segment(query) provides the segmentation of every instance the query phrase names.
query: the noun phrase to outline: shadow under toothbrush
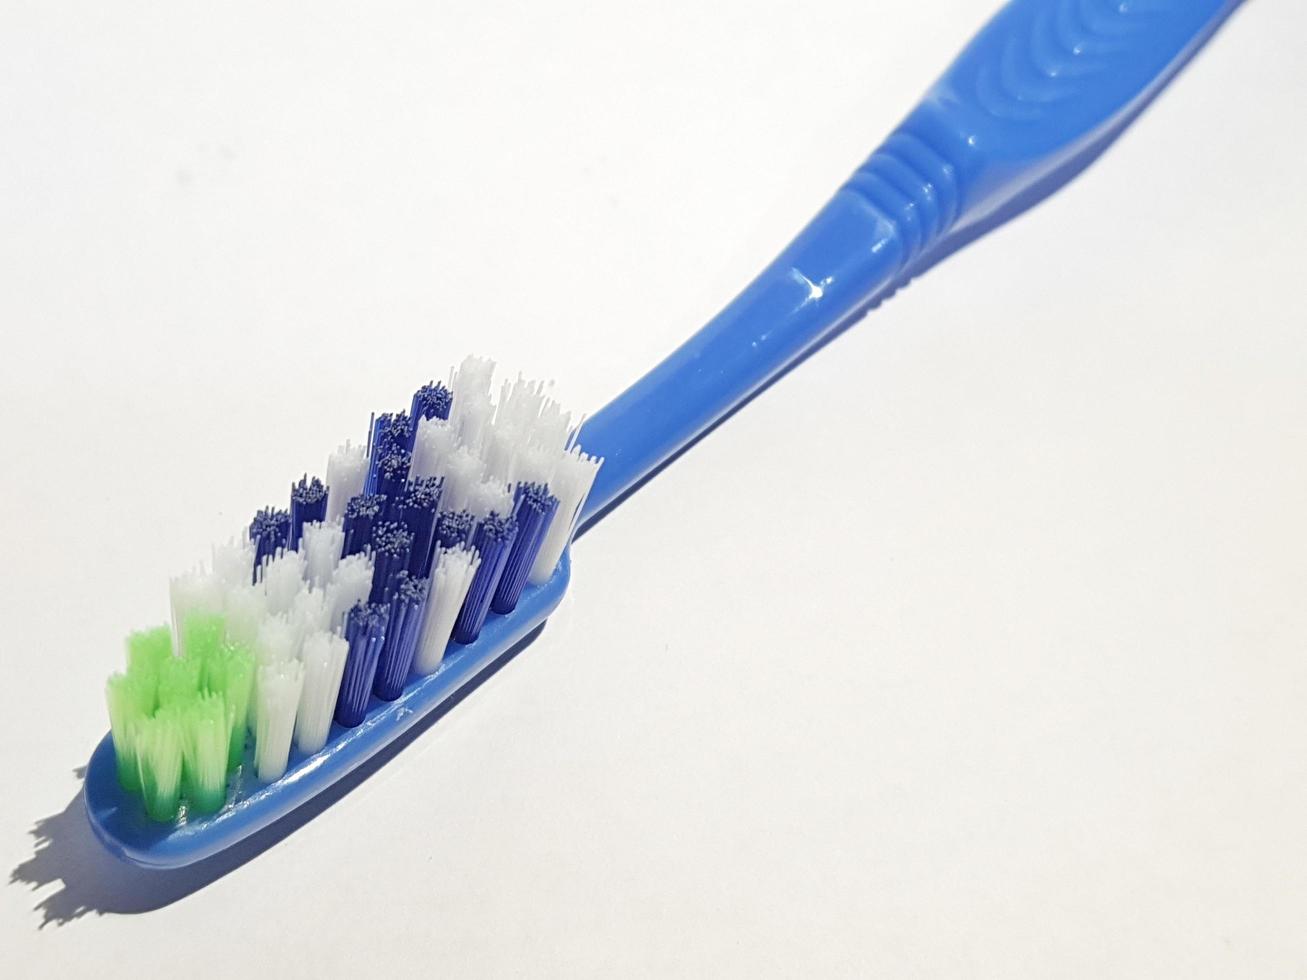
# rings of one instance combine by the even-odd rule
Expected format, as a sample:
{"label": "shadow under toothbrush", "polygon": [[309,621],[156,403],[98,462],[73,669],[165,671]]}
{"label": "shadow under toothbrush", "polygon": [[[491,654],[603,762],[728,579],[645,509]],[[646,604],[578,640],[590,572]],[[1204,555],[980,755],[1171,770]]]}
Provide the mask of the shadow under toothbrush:
{"label": "shadow under toothbrush", "polygon": [[[176,870],[149,870],[117,860],[100,845],[91,832],[79,788],[62,812],[38,819],[30,832],[35,840],[34,855],[11,870],[10,884],[26,884],[35,891],[59,881],[64,886],[39,902],[34,909],[42,914],[41,928],[51,923],[62,926],[89,913],[138,914],[170,905],[243,865],[342,798],[483,683],[533,641],[544,628],[543,622],[501,655],[455,695],[356,770],[281,819],[213,858]],[[1067,162],[982,221],[942,241],[887,290],[871,297],[823,338],[587,520],[576,532],[580,537],[619,504],[791,370],[816,353],[911,280],[966,245],[1038,203],[1090,166],[1153,101],[1165,86],[1160,85],[1123,118]],[[1178,74],[1202,45],[1197,42],[1174,69]],[[1237,4],[1209,27],[1213,32],[1237,8]],[[85,768],[73,770],[79,781],[84,777]]]}
{"label": "shadow under toothbrush", "polygon": [[111,855],[94,836],[87,817],[81,789],[85,766],[72,770],[78,781],[78,789],[61,812],[37,819],[30,832],[34,840],[34,854],[11,870],[9,884],[29,886],[34,892],[58,882],[63,886],[39,901],[33,909],[42,916],[38,928],[53,924],[60,927],[89,914],[139,914],[168,906],[233,871],[272,846],[341,799],[485,682],[538,637],[545,627],[543,622],[492,662],[476,678],[389,745],[332,786],[276,822],[212,858],[179,869],[149,869],[127,863]]}

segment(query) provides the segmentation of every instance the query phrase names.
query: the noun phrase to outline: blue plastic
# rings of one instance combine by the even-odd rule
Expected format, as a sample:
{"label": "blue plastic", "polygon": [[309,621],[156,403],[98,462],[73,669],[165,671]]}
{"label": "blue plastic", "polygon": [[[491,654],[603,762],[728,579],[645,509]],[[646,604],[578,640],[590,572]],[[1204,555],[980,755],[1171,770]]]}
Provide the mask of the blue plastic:
{"label": "blue plastic", "polygon": [[210,857],[278,820],[355,769],[473,681],[477,676],[545,620],[561,601],[569,579],[570,565],[566,554],[550,581],[539,587],[528,585],[513,616],[489,618],[475,644],[451,647],[439,669],[429,676],[410,678],[401,697],[392,702],[373,701],[361,725],[347,729],[333,724],[326,748],[306,758],[293,748],[287,773],[278,781],[261,786],[253,776],[252,756],[249,752],[241,769],[243,782],[235,786],[231,804],[214,816],[185,820],[176,825],[153,822],[146,817],[140,798],[124,793],[118,786],[111,738],[107,734],[95,749],[87,769],[84,792],[87,811],[96,837],[114,854],[137,865],[160,868],[181,867]]}
{"label": "blue plastic", "polygon": [[922,101],[785,250],[739,296],[700,331],[588,421],[580,437],[585,450],[605,459],[580,517],[586,524],[808,351],[949,252],[1050,193],[1090,162],[1164,85],[1238,5],[1238,0],[1013,0],[987,24]]}
{"label": "blue plastic", "polygon": [[[1060,187],[1099,154],[1185,63],[1237,5],[1240,0],[1013,0],[985,27],[915,109],[787,248],[717,317],[585,424],[580,441],[588,452],[606,458],[580,517],[587,524],[797,360],[939,259]],[[117,784],[111,740],[106,736],[91,758],[86,780],[86,804],[95,832],[110,850],[141,865],[175,868],[210,856],[283,816],[360,764],[456,692],[545,619],[561,599],[570,573],[567,553],[544,586],[526,588],[513,614],[487,618],[478,638],[465,648],[454,645],[437,674],[410,680],[398,701],[373,701],[361,726],[334,729],[325,749],[308,759],[294,756],[285,778],[267,786],[237,786],[234,804],[214,816],[168,825],[149,822],[136,798],[124,796]],[[469,529],[445,521],[436,534],[449,544]],[[386,423],[379,419],[373,439],[387,439]]]}

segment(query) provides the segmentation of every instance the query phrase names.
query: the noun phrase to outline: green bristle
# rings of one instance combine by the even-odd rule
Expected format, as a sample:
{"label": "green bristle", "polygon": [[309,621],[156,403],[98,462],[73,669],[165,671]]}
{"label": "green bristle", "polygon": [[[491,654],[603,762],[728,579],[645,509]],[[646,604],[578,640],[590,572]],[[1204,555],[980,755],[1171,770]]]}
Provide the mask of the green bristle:
{"label": "green bristle", "polygon": [[149,718],[154,708],[155,686],[152,678],[114,673],[105,685],[119,784],[128,792],[139,793],[141,789],[137,759],[140,723]]}
{"label": "green bristle", "polygon": [[247,728],[247,718],[251,699],[255,668],[255,655],[245,646],[228,642],[209,663],[206,668],[205,686],[208,691],[222,695],[227,711],[230,728],[229,737],[228,768],[232,771],[239,766],[243,759]]}
{"label": "green bristle", "polygon": [[179,709],[166,707],[160,709],[153,718],[144,719],[138,724],[136,737],[137,757],[142,793],[148,815],[156,821],[170,821],[176,818],[180,799],[183,747],[182,729]]}
{"label": "green bristle", "polygon": [[198,691],[202,664],[198,659],[171,657],[160,665],[158,688],[158,704],[160,710],[172,706],[182,705],[194,699]]}
{"label": "green bristle", "polygon": [[218,655],[222,647],[226,630],[226,622],[224,617],[218,614],[195,612],[188,616],[182,628],[182,647],[185,659],[198,661],[201,665],[201,682],[207,670],[207,663]]}
{"label": "green bristle", "polygon": [[139,676],[155,673],[161,664],[172,655],[171,633],[167,625],[147,630],[132,632],[127,639],[127,653],[128,675]]}
{"label": "green bristle", "polygon": [[172,646],[170,630],[166,625],[152,629],[130,633],[127,639],[127,675],[138,680],[149,692],[149,712],[157,705],[156,697],[159,672],[162,665],[171,659]]}
{"label": "green bristle", "polygon": [[183,709],[183,781],[190,811],[203,814],[213,813],[220,809],[225,801],[227,766],[230,739],[228,714],[222,695],[213,693],[200,693],[197,698]]}

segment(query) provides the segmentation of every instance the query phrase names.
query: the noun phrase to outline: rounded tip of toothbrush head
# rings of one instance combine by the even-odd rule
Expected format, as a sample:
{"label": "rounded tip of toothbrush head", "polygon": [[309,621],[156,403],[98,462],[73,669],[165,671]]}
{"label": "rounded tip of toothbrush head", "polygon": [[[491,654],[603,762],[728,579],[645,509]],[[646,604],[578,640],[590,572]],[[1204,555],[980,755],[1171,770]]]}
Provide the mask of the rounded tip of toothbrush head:
{"label": "rounded tip of toothbrush head", "polygon": [[[161,869],[189,866],[223,852],[261,831],[337,783],[407,731],[432,717],[443,703],[490,674],[526,644],[561,601],[570,580],[570,553],[565,550],[550,579],[539,585],[527,585],[514,612],[489,618],[475,641],[466,645],[452,644],[433,674],[411,676],[396,701],[371,700],[362,724],[348,729],[333,723],[324,748],[308,756],[293,748],[284,777],[266,784],[255,778],[252,753],[247,745],[244,762],[228,783],[226,804],[211,816],[182,813],[170,824],[149,819],[140,797],[126,793],[119,783],[111,736],[106,735],[95,749],[86,770],[82,795],[94,836],[116,857],[138,866]],[[273,834],[263,845],[255,844],[247,856],[253,856],[280,837]]]}

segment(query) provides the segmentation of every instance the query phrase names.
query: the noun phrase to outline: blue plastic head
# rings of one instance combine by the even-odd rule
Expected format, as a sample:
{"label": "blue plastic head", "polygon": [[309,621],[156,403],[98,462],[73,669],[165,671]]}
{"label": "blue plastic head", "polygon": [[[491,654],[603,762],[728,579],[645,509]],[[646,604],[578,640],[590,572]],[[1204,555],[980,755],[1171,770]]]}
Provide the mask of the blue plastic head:
{"label": "blue plastic head", "polygon": [[512,615],[489,615],[476,641],[467,645],[452,644],[439,668],[432,675],[411,677],[393,702],[372,698],[360,724],[348,729],[334,723],[325,749],[308,757],[293,749],[286,774],[274,783],[260,784],[255,776],[250,752],[229,794],[229,804],[215,815],[200,817],[183,816],[175,825],[150,821],[139,798],[125,793],[118,784],[112,739],[107,734],[91,756],[85,779],[85,805],[95,836],[116,856],[140,866],[176,869],[211,857],[277,821],[351,772],[472,682],[544,621],[561,601],[570,577],[570,556],[565,552],[552,577],[541,586],[528,585]]}

